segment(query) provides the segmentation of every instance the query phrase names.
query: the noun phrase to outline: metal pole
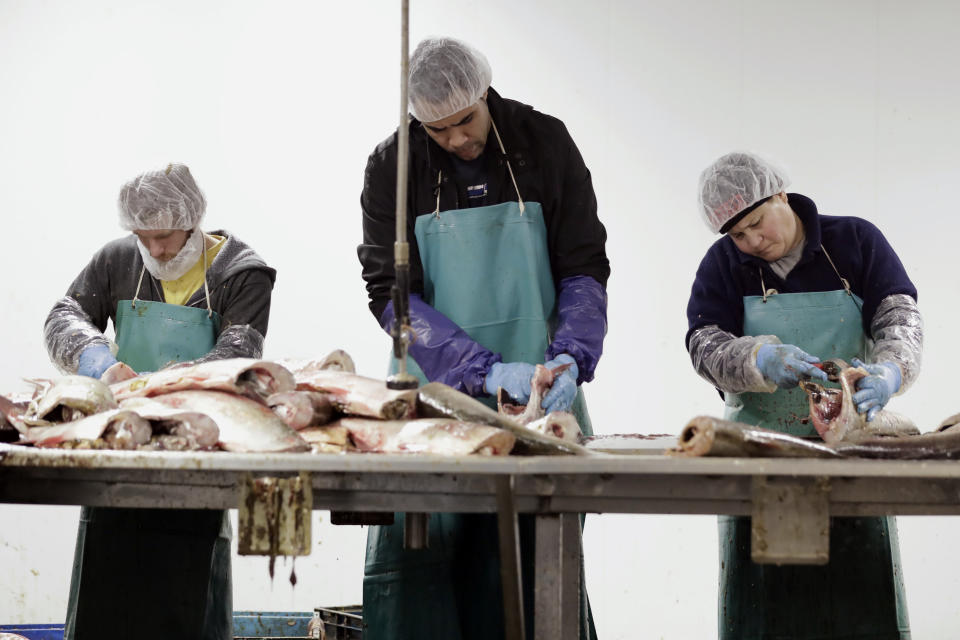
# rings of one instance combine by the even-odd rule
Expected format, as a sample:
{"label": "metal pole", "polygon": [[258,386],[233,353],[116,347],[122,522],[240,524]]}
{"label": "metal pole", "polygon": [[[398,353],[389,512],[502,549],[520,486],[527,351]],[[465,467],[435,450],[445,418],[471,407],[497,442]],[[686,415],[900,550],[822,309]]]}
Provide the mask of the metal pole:
{"label": "metal pole", "polygon": [[390,291],[394,308],[394,322],[391,332],[393,339],[393,354],[399,363],[397,373],[388,377],[387,386],[394,389],[409,389],[418,387],[418,380],[407,372],[406,365],[407,348],[412,338],[409,315],[409,294],[410,290],[409,261],[409,246],[407,242],[407,196],[409,133],[408,109],[409,7],[409,0],[401,0],[401,78],[400,115],[398,131],[397,183],[396,190],[396,240],[394,246],[395,270],[395,282]]}

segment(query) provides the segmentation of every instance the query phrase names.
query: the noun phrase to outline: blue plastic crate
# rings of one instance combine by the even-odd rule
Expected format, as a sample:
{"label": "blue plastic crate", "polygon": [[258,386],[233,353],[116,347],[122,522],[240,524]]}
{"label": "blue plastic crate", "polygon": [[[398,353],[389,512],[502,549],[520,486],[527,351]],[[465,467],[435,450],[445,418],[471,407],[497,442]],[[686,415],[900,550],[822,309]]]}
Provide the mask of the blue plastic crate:
{"label": "blue plastic crate", "polygon": [[64,624],[32,624],[4,625],[0,624],[0,632],[14,633],[25,637],[31,640],[63,640],[64,632]]}
{"label": "blue plastic crate", "polygon": [[[311,619],[321,611],[330,631],[334,633],[333,638],[360,638],[360,606],[354,607],[334,607],[326,609],[317,609],[313,612],[285,612],[235,611],[233,621],[233,635],[236,640],[301,639],[308,639],[308,625]],[[65,626],[61,624],[22,624],[0,625],[0,632],[16,633],[30,640],[63,640]]]}
{"label": "blue plastic crate", "polygon": [[235,639],[254,638],[258,639],[271,638],[307,638],[307,627],[313,616],[313,612],[274,612],[252,611],[235,611],[233,621],[233,635]]}
{"label": "blue plastic crate", "polygon": [[323,608],[319,607],[314,610],[315,616],[322,620],[325,628],[327,640],[357,640],[362,639],[363,630],[362,611],[362,605],[349,605],[347,606]]}

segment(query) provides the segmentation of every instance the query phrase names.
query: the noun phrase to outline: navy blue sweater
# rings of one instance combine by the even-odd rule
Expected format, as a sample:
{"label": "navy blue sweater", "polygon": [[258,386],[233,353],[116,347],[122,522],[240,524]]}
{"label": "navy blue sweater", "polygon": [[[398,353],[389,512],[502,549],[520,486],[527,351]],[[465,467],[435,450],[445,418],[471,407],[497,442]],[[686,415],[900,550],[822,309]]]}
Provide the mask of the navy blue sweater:
{"label": "navy blue sweater", "polygon": [[861,218],[819,215],[814,201],[800,194],[788,194],[789,203],[804,225],[807,242],[799,262],[788,274],[785,280],[776,275],[765,260],[742,253],[726,234],[711,246],[698,268],[687,309],[688,327],[686,343],[688,347],[693,331],[714,324],[738,337],[743,335],[744,296],[762,295],[760,272],[762,268],[764,285],[781,293],[820,292],[842,289],[842,284],[820,246],[825,247],[841,275],[849,281],[852,291],[864,301],[862,311],[864,331],[870,338],[870,323],[881,301],[890,295],[905,294],[917,299],[917,292],[898,257],[881,232],[871,223]]}

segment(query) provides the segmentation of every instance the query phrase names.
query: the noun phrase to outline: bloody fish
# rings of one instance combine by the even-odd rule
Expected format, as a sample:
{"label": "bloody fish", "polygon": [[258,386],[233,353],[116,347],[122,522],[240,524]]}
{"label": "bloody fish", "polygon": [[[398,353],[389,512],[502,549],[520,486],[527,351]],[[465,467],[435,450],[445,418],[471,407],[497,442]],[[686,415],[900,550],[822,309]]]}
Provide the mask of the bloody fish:
{"label": "bloody fish", "polygon": [[292,452],[309,450],[309,446],[299,435],[263,404],[245,397],[220,391],[196,390],[184,390],[156,396],[155,401],[176,409],[202,413],[210,417],[219,428],[219,445],[223,450],[239,452]]}
{"label": "bloody fish", "polygon": [[870,374],[863,368],[851,367],[842,361],[834,360],[830,363],[836,365],[838,371],[830,377],[836,377],[840,385],[838,388],[829,387],[810,381],[801,381],[801,386],[807,394],[809,401],[810,417],[815,429],[827,444],[835,444],[841,442],[853,442],[877,436],[893,436],[916,435],[919,431],[914,423],[906,417],[892,411],[884,410],[878,411],[869,423],[863,414],[858,413],[852,399],[856,389],[856,381]]}
{"label": "bloody fish", "polygon": [[261,402],[274,393],[293,390],[295,386],[293,375],[283,366],[270,361],[245,358],[232,358],[205,362],[197,364],[185,363],[117,383],[110,388],[118,401],[133,397],[148,397],[186,390],[216,390],[242,395]]}
{"label": "bloody fish", "polygon": [[495,426],[508,431],[516,437],[515,452],[529,454],[562,455],[566,454],[583,455],[596,455],[580,445],[529,429],[519,423],[511,417],[497,412],[475,399],[439,382],[431,382],[417,389],[417,415],[421,417],[448,417],[467,422],[474,422]]}
{"label": "bloody fish", "polygon": [[405,420],[376,420],[356,418],[343,418],[338,423],[347,429],[351,439],[358,450],[366,452],[393,453],[421,453],[452,456],[473,454],[488,455],[508,455],[515,442],[515,437],[508,431],[487,425],[444,418]]}

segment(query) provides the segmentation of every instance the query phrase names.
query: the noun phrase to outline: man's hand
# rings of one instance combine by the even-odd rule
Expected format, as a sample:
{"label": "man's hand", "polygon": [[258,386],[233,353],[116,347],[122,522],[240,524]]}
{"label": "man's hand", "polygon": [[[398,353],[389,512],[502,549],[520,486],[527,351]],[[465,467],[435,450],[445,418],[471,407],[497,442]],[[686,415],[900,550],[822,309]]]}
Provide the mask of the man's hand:
{"label": "man's hand", "polygon": [[569,411],[576,396],[577,389],[578,367],[573,357],[564,353],[543,365],[549,369],[554,369],[563,365],[569,365],[567,369],[556,375],[550,391],[546,394],[541,403],[542,408],[548,413],[555,411]]}
{"label": "man's hand", "polygon": [[484,384],[484,389],[488,394],[496,396],[498,388],[502,388],[515,400],[520,404],[528,404],[531,390],[531,381],[535,372],[535,366],[528,363],[518,362],[512,363],[494,363],[487,372]]}

